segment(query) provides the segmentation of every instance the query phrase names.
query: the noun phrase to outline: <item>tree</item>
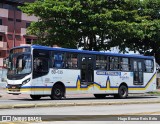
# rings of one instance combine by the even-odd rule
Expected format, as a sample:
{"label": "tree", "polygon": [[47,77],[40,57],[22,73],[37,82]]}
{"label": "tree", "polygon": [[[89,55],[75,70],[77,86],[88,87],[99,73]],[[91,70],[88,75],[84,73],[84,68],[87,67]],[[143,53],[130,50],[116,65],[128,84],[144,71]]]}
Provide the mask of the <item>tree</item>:
{"label": "tree", "polygon": [[[63,47],[75,48],[77,45],[85,49],[94,50],[105,50],[110,49],[110,47],[118,46],[121,51],[125,52],[127,46],[131,50],[138,51],[143,54],[148,55],[155,55],[157,59],[159,54],[160,50],[159,45],[160,47],[160,31],[160,1],[158,0],[64,0],[36,0],[36,2],[28,4],[26,3],[22,8],[21,6],[22,11],[30,15],[33,14],[39,18],[39,21],[32,23],[27,32],[33,34],[39,38],[37,43],[45,45],[50,45],[57,44]],[[157,60],[160,64],[160,60]]]}
{"label": "tree", "polygon": [[103,0],[64,0],[66,1],[60,0],[36,0],[36,2],[32,3],[26,3],[24,7],[20,7],[24,13],[28,13],[26,14],[31,15],[33,14],[39,18],[38,22],[36,22],[32,23],[28,30],[28,33],[36,35],[38,38],[38,42],[36,43],[48,45],[57,44],[63,47],[75,47],[78,45],[77,44],[85,49],[93,50],[97,50],[106,49],[107,42],[110,38],[109,34],[110,30],[110,21],[107,21],[111,19],[111,14],[110,10],[114,9],[115,8],[122,3],[121,0],[112,1],[108,0],[109,1]]}

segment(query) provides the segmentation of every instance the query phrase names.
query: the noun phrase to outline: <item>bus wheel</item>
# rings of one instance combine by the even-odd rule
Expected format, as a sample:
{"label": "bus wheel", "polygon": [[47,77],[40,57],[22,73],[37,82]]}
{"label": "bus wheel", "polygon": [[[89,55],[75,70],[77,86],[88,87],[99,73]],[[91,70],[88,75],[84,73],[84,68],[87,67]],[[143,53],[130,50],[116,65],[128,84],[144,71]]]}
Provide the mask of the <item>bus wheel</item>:
{"label": "bus wheel", "polygon": [[42,97],[39,95],[30,95],[30,97],[34,100],[38,100]]}
{"label": "bus wheel", "polygon": [[59,84],[55,85],[52,89],[52,92],[50,97],[51,97],[52,100],[58,100],[62,99],[63,96],[64,98],[64,92],[65,94],[64,88],[60,85]]}
{"label": "bus wheel", "polygon": [[121,85],[118,90],[118,94],[115,94],[114,97],[117,98],[123,99],[127,97],[128,95],[128,90],[127,86],[123,85]]}
{"label": "bus wheel", "polygon": [[94,94],[95,98],[100,99],[102,99],[106,97],[106,94]]}

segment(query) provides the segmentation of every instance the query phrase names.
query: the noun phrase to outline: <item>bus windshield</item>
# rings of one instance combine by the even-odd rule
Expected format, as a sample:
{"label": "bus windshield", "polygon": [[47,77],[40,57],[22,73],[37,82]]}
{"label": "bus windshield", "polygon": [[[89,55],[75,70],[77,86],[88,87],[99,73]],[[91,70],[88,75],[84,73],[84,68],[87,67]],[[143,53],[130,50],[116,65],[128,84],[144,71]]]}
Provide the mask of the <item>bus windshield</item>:
{"label": "bus windshield", "polygon": [[8,70],[8,75],[26,74],[31,73],[31,55],[29,54],[14,54],[14,53],[10,55],[10,59],[9,57],[11,64],[10,62],[10,66]]}

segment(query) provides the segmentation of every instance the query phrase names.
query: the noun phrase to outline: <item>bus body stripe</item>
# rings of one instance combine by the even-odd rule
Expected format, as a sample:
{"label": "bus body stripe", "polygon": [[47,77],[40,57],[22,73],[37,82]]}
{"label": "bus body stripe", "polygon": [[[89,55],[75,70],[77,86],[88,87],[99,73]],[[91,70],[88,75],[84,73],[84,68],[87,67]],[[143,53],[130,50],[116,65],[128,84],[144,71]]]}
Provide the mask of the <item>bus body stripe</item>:
{"label": "bus body stripe", "polygon": [[[118,90],[119,87],[117,86],[110,86],[110,80],[108,75],[106,82],[106,86],[102,86],[99,84],[95,82],[92,82],[94,83],[88,86],[81,86],[80,83],[80,76],[78,76],[76,86],[66,86],[66,90],[68,91],[83,90],[87,90],[93,87],[99,88],[98,89],[103,91],[106,90],[104,91],[109,90]],[[24,92],[22,91],[32,91],[30,90],[35,91],[51,91],[52,87],[53,86],[22,86],[20,90],[20,91]],[[156,73],[154,73],[154,74],[145,86],[128,86],[128,89],[131,90],[143,90],[147,89],[153,80],[154,79],[156,78]]]}

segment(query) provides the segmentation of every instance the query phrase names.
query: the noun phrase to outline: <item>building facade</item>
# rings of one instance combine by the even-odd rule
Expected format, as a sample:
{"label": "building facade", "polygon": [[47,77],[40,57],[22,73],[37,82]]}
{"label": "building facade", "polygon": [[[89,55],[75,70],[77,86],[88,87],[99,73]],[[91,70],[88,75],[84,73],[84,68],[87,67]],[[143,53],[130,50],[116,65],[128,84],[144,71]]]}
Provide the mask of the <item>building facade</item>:
{"label": "building facade", "polygon": [[18,8],[18,6],[20,6],[24,4],[24,2],[33,2],[36,0],[0,0],[0,67],[4,66],[3,65],[3,58],[6,58],[8,55],[10,49],[16,46],[20,46],[26,44],[31,44],[33,40],[36,40],[36,37],[31,35],[26,35],[26,29],[30,24],[33,21],[37,21],[38,19],[34,16],[28,16],[20,11]]}

